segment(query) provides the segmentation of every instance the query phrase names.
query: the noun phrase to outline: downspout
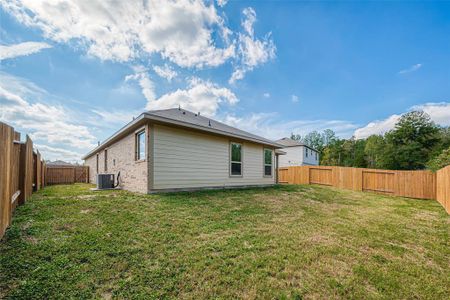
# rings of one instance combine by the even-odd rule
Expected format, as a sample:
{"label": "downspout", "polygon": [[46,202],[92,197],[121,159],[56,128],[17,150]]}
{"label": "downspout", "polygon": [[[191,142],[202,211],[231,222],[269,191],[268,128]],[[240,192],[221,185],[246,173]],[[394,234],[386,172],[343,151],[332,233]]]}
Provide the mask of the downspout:
{"label": "downspout", "polygon": [[278,184],[279,182],[278,173],[279,163],[278,165],[279,158],[279,154],[277,154],[275,155],[276,161],[276,169],[275,176],[276,182],[274,183]]}

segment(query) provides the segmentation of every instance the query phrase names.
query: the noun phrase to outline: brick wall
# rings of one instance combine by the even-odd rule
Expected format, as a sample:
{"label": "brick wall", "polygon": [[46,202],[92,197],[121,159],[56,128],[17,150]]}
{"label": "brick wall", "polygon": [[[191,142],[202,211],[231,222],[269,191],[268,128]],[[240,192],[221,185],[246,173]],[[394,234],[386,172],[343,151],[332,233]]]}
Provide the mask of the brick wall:
{"label": "brick wall", "polygon": [[[107,148],[107,171],[105,172],[105,153],[104,149],[98,152],[99,156],[99,173],[114,173],[117,177],[117,174],[120,170],[120,186],[124,189],[135,192],[146,193],[148,192],[148,164],[147,160],[141,161],[135,161],[135,132],[133,132]],[[96,169],[96,154],[94,154],[85,160],[85,165],[89,166],[90,170],[90,182],[95,183],[97,174]],[[148,129],[147,125],[136,131],[140,131],[144,128]],[[148,145],[146,148],[148,152]]]}

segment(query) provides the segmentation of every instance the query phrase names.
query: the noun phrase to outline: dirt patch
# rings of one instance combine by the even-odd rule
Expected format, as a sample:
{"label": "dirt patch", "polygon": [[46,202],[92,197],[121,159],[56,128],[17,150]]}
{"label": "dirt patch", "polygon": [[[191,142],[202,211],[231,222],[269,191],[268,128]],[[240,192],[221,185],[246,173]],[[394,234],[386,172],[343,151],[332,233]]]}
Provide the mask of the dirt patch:
{"label": "dirt patch", "polygon": [[83,200],[90,200],[96,198],[96,195],[93,195],[89,194],[87,195],[80,195],[76,197],[76,199]]}
{"label": "dirt patch", "polygon": [[26,236],[25,239],[28,243],[35,245],[38,244],[39,240],[36,238],[32,236]]}
{"label": "dirt patch", "polygon": [[439,216],[436,212],[432,212],[423,210],[415,214],[415,218],[421,220],[428,221],[433,220],[437,220]]}
{"label": "dirt patch", "polygon": [[103,299],[108,300],[112,299],[112,293],[110,292],[104,292],[104,294],[103,292],[101,296],[102,298]]}

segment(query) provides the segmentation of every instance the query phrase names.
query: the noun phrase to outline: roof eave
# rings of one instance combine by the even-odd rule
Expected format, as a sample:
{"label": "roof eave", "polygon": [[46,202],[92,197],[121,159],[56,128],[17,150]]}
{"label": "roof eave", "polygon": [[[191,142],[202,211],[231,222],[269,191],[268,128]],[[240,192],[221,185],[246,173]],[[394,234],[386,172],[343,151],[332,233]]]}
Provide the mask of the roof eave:
{"label": "roof eave", "polygon": [[142,121],[145,117],[144,113],[141,113],[140,115],[130,122],[117,131],[102,143],[82,157],[82,161],[93,155],[97,152],[101,150],[111,143],[116,140],[117,137],[123,134],[133,127],[138,123]]}
{"label": "roof eave", "polygon": [[249,141],[269,146],[276,148],[283,148],[284,146],[280,144],[274,142],[257,139],[244,136],[237,134],[233,134],[216,129],[175,120],[159,116],[157,116],[146,112],[142,113],[136,118],[120,129],[98,146],[92,150],[82,157],[82,161],[93,155],[99,151],[105,148],[113,142],[120,136],[125,133],[132,128],[138,123],[145,119],[148,120],[161,122],[162,123],[176,125],[182,127],[195,129],[212,133],[224,136],[227,136]]}
{"label": "roof eave", "polygon": [[199,130],[217,134],[219,135],[232,137],[257,143],[274,147],[275,148],[283,148],[282,145],[271,141],[258,139],[244,136],[237,134],[233,134],[211,127],[207,127],[193,124],[175,120],[159,116],[155,116],[155,115],[144,112],[144,113],[149,120],[157,121],[161,122],[180,126]]}

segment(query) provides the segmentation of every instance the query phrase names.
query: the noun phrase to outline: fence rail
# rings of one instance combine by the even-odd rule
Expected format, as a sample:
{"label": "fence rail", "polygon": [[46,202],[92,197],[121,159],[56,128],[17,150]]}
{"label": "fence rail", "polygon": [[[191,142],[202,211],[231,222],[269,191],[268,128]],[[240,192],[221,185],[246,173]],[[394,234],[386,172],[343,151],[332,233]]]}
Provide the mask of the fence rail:
{"label": "fence rail", "polygon": [[0,240],[5,232],[6,228],[10,226],[13,212],[17,206],[25,203],[29,198],[34,190],[38,190],[45,185],[43,170],[45,166],[38,151],[33,152],[33,142],[27,135],[25,143],[20,141],[20,133],[16,132],[14,128],[4,123],[0,122]]}
{"label": "fence rail", "polygon": [[375,192],[399,196],[422,199],[436,199],[442,204],[448,213],[450,213],[450,165],[442,169],[435,173],[428,171],[413,171],[383,170],[345,167],[327,166],[300,166],[294,167],[278,168],[278,174],[279,182],[293,184],[318,184],[359,191]]}

